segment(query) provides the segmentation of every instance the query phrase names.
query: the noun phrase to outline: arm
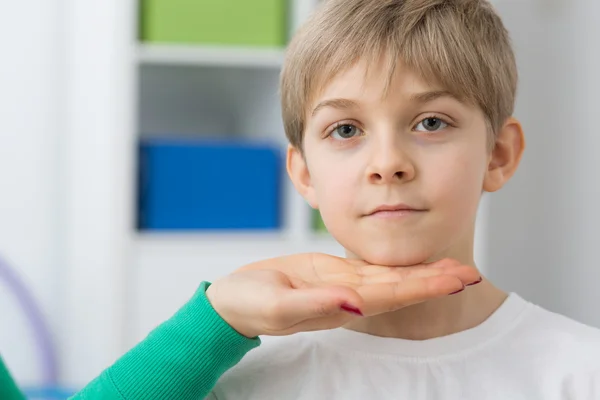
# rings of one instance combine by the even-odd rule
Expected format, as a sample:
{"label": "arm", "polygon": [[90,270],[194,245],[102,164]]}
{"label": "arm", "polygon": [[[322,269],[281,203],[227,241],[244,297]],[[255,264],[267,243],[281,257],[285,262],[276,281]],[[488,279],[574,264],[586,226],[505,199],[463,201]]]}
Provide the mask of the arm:
{"label": "arm", "polygon": [[141,342],[77,394],[72,399],[82,400],[109,399],[130,400],[175,399],[182,400],[203,398],[208,395],[222,374],[238,363],[247,352],[260,345],[260,338],[249,339],[239,334],[218,315],[206,297],[205,292],[210,284],[204,281],[193,298],[170,319],[159,326]]}

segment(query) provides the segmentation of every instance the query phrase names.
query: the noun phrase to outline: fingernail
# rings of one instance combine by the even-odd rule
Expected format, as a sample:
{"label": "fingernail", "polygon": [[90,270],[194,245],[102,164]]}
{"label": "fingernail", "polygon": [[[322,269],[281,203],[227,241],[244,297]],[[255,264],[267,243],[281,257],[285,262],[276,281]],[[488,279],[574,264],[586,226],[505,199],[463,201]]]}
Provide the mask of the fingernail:
{"label": "fingernail", "polygon": [[363,313],[357,308],[346,303],[344,303],[340,308],[345,311],[355,315],[362,316],[363,316]]}
{"label": "fingernail", "polygon": [[455,292],[448,294],[450,295],[454,295],[459,293],[465,290],[465,289],[464,285],[463,288]]}
{"label": "fingernail", "polygon": [[481,277],[476,281],[466,285],[467,286],[471,286],[476,285],[482,282],[483,278]]}

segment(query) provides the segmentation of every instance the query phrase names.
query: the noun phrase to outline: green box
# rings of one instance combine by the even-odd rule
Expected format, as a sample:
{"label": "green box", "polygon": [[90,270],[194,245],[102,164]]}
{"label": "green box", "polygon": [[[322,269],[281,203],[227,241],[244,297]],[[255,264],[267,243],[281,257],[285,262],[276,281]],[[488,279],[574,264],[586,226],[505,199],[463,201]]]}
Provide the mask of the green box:
{"label": "green box", "polygon": [[313,218],[312,224],[313,228],[313,230],[319,233],[328,233],[328,231],[323,221],[320,213],[319,210],[313,210],[312,214]]}
{"label": "green box", "polygon": [[141,40],[145,42],[158,43],[193,44],[202,44],[283,47],[286,43],[286,8],[287,0],[141,0]]}

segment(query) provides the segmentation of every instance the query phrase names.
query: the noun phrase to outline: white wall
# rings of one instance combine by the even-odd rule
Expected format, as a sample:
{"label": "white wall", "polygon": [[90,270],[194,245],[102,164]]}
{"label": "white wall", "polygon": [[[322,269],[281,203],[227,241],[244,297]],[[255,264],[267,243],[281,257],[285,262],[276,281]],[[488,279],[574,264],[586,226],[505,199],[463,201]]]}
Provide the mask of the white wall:
{"label": "white wall", "polygon": [[[50,324],[55,345],[59,353],[59,376],[64,384],[75,387],[85,384],[124,352],[125,280],[130,231],[133,225],[131,195],[133,188],[133,77],[135,49],[134,1],[108,0],[99,2],[30,0],[9,3],[0,15],[0,46],[5,51],[0,66],[0,136],[3,140],[0,155],[0,256],[8,260],[18,271],[34,294]],[[27,386],[41,383],[40,362],[30,329],[5,286],[0,286],[0,352],[20,384]]]}
{"label": "white wall", "polygon": [[490,277],[506,289],[516,291],[539,304],[587,323],[600,327],[600,292],[597,288],[600,277],[600,263],[597,257],[597,249],[600,244],[600,159],[598,155],[600,136],[594,120],[598,114],[600,85],[600,52],[597,41],[600,34],[598,19],[600,4],[597,0],[562,0],[496,0],[497,6],[511,32],[516,49],[521,79],[516,115],[523,121],[528,143],[521,170],[507,188],[489,197],[489,237],[487,263]]}
{"label": "white wall", "polygon": [[[59,164],[63,82],[62,78],[61,5],[60,0],[25,0],[4,2],[0,16],[0,47],[3,51],[0,66],[0,256],[17,269],[35,294],[37,302],[41,305],[55,332],[60,325],[59,286],[60,209],[58,199],[60,189],[58,172]],[[30,384],[40,378],[39,362],[31,333],[6,286],[0,283],[0,352],[21,382]]]}

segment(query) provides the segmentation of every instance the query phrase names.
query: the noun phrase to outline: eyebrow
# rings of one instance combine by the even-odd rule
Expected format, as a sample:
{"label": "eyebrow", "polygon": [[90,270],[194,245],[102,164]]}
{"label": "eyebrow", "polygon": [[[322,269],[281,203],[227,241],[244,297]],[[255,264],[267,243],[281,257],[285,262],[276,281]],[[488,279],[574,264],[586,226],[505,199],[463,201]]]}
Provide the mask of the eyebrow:
{"label": "eyebrow", "polygon": [[424,104],[444,97],[451,98],[460,102],[462,102],[460,98],[451,92],[444,90],[438,90],[434,91],[429,91],[420,93],[412,94],[409,101]]}
{"label": "eyebrow", "polygon": [[320,102],[312,111],[312,116],[315,116],[321,109],[329,107],[341,110],[356,109],[359,107],[357,103],[351,100],[347,99],[339,98],[331,99]]}
{"label": "eyebrow", "polygon": [[[462,103],[461,99],[451,92],[444,90],[437,90],[435,91],[431,91],[416,93],[410,96],[409,101],[424,104],[444,97],[451,98]],[[356,109],[360,106],[354,101],[349,99],[339,98],[323,100],[314,108],[311,115],[314,117],[320,110],[328,107],[340,110]]]}

